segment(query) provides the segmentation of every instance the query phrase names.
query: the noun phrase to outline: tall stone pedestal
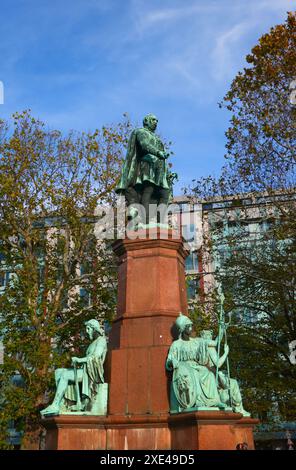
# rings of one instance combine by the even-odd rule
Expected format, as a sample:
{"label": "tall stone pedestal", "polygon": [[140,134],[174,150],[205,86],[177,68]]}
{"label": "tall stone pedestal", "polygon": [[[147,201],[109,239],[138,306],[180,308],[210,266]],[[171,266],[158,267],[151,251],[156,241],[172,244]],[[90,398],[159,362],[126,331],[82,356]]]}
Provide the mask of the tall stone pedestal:
{"label": "tall stone pedestal", "polygon": [[[187,253],[180,238],[173,238],[175,234],[171,232],[156,230],[149,234],[149,239],[140,237],[146,236],[146,232],[141,232],[136,240],[127,239],[118,241],[112,246],[119,259],[119,292],[117,318],[113,324],[110,340],[109,367],[110,373],[109,416],[114,424],[112,431],[113,438],[109,444],[113,450],[120,444],[120,436],[126,434],[128,448],[170,449],[170,433],[168,427],[169,395],[169,386],[165,366],[168,349],[172,341],[172,326],[180,311],[187,313],[187,302],[184,267],[184,263]],[[121,432],[116,423],[117,419],[121,420]]]}
{"label": "tall stone pedestal", "polygon": [[118,314],[113,324],[109,344],[109,367],[110,373],[109,415],[113,416],[138,415],[152,415],[167,414],[169,409],[169,397],[168,382],[165,370],[165,363],[168,349],[172,341],[172,326],[180,311],[187,313],[187,303],[184,268],[184,260],[187,255],[181,239],[173,239],[171,230],[169,234],[171,238],[159,238],[168,236],[167,232],[154,232],[157,239],[118,240],[112,247],[119,258]]}
{"label": "tall stone pedestal", "polygon": [[207,412],[185,413],[169,416],[169,382],[165,367],[166,357],[172,341],[172,327],[179,313],[187,313],[187,301],[185,281],[184,262],[188,253],[184,247],[182,240],[172,232],[156,229],[149,233],[149,238],[144,238],[146,232],[138,232],[138,238],[119,240],[113,244],[113,248],[119,259],[118,302],[117,316],[113,324],[110,338],[106,369],[106,380],[109,384],[108,414],[106,417],[76,416],[61,416],[43,419],[43,423],[47,430],[46,448],[71,449],[104,449],[113,450],[136,449],[156,450],[175,449],[235,449],[237,443],[245,441],[253,448],[252,430],[256,420],[244,420],[240,414],[219,411]]}

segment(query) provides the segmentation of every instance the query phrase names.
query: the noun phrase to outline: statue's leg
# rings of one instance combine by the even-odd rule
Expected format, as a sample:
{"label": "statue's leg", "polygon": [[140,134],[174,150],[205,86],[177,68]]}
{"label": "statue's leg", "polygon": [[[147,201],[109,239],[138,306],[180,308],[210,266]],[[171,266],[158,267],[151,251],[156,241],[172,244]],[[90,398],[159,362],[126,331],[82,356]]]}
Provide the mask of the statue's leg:
{"label": "statue's leg", "polygon": [[128,187],[125,191],[125,197],[127,205],[127,217],[128,221],[130,221],[136,218],[138,214],[138,207],[140,203],[140,200],[138,191],[133,187]]}
{"label": "statue's leg", "polygon": [[143,207],[144,213],[144,219],[142,219],[146,221],[146,224],[149,224],[149,219],[150,221],[149,214],[149,205],[151,202],[151,200],[155,187],[151,182],[145,181],[143,184],[143,190],[142,194],[141,203]]}
{"label": "statue's leg", "polygon": [[169,198],[169,189],[167,189],[160,187],[158,190],[159,197],[158,200],[158,207],[159,205],[158,213],[158,220],[156,220],[160,223],[168,223],[165,219]]}
{"label": "statue's leg", "polygon": [[125,196],[128,207],[129,206],[133,204],[138,204],[139,202],[139,197],[138,193],[134,187],[128,187],[125,191]]}
{"label": "statue's leg", "polygon": [[[68,384],[74,383],[75,379],[74,374],[74,369],[69,369],[62,368],[55,371],[55,376],[57,388],[54,399],[51,405],[50,405],[40,413],[44,415],[49,414],[58,414],[60,408],[61,402],[65,394]],[[78,369],[78,381],[82,381],[83,372],[82,369]]]}
{"label": "statue's leg", "polygon": [[74,381],[74,373],[73,369],[63,369],[61,375],[60,373],[60,378],[58,383],[55,397],[54,402],[58,404],[60,404],[61,401],[64,396],[67,387],[69,383]]}
{"label": "statue's leg", "polygon": [[55,379],[56,387],[57,387],[61,377],[63,374],[63,372],[67,369],[63,368],[59,368],[55,370]]}
{"label": "statue's leg", "polygon": [[169,189],[167,189],[160,187],[159,190],[159,204],[161,204],[168,205],[169,195]]}
{"label": "statue's leg", "polygon": [[237,380],[235,379],[230,378],[230,391],[232,402],[233,408],[235,412],[239,412],[243,414],[243,416],[250,416],[250,413],[243,409],[242,398],[239,386]]}

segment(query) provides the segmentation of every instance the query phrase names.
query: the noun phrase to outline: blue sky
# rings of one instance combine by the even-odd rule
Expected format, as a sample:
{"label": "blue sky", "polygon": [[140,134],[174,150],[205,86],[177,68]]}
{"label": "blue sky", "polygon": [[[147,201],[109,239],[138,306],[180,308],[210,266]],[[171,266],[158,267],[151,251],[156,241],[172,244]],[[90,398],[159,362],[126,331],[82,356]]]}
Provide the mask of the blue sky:
{"label": "blue sky", "polygon": [[34,115],[44,120],[52,128],[90,130],[105,124],[118,122],[126,111],[134,123],[141,123],[143,116],[151,111],[159,117],[159,133],[173,142],[173,164],[180,177],[176,193],[194,178],[209,174],[218,175],[223,161],[225,141],[224,133],[227,128],[229,116],[225,110],[220,110],[217,104],[223,97],[236,73],[244,67],[246,55],[261,35],[269,30],[271,26],[285,21],[287,11],[295,9],[293,0],[1,0],[0,51],[0,79],[4,86],[4,104],[0,104],[0,116],[7,117],[14,112],[30,108]]}

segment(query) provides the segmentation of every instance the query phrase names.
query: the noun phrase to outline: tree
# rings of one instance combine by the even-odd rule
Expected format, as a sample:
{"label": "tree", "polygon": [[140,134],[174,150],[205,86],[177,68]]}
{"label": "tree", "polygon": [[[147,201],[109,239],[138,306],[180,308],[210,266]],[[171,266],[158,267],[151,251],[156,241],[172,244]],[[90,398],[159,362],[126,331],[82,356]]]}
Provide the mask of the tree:
{"label": "tree", "polygon": [[[0,444],[7,445],[7,427],[12,417],[25,432],[24,446],[29,449],[39,432],[39,410],[45,406],[53,385],[53,369],[68,364],[70,355],[81,353],[79,332],[83,329],[83,322],[92,317],[111,320],[115,310],[114,267],[111,251],[105,243],[97,239],[96,229],[99,218],[96,214],[98,206],[112,203],[115,184],[119,174],[123,152],[130,126],[128,120],[90,133],[71,132],[63,136],[59,131],[46,129],[44,124],[27,111],[13,115],[13,128],[6,122],[0,121],[0,239],[1,271],[10,271],[10,279],[0,298],[0,329],[5,349],[4,363],[0,367],[1,392],[2,400],[0,409],[1,435]],[[13,377],[20,374],[21,382],[17,385]]]}
{"label": "tree", "polygon": [[263,35],[246,59],[250,66],[245,68],[243,72],[239,72],[233,81],[229,90],[219,107],[226,107],[232,114],[229,127],[226,133],[227,141],[226,163],[222,169],[221,176],[216,180],[210,176],[194,182],[195,195],[225,195],[252,192],[266,192],[271,195],[280,190],[290,191],[294,192],[295,186],[296,140],[295,126],[296,120],[296,109],[292,95],[295,91],[291,88],[295,82],[296,42],[296,14],[289,13],[285,23],[271,28],[270,32]]}
{"label": "tree", "polygon": [[289,14],[286,23],[273,28],[259,39],[259,44],[254,47],[246,59],[252,66],[244,69],[244,73],[239,73],[233,81],[230,90],[224,98],[224,103],[233,114],[231,121],[231,126],[226,133],[229,164],[243,191],[266,191],[270,193],[279,189],[294,190],[295,186],[296,142],[295,128],[296,108],[291,105],[290,95],[291,91],[290,87],[295,78],[296,44],[296,15]]}
{"label": "tree", "polygon": [[[259,414],[262,420],[270,420],[268,416],[276,405],[281,416],[286,420],[294,417],[296,410],[295,390],[296,380],[296,369],[292,365],[290,360],[289,343],[296,338],[296,312],[295,308],[296,288],[295,278],[296,254],[296,240],[290,236],[287,240],[285,225],[277,221],[265,225],[264,231],[260,225],[261,221],[257,222],[257,231],[250,233],[246,218],[243,225],[238,217],[234,232],[221,235],[221,227],[216,223],[212,224],[210,237],[215,239],[214,257],[216,270],[215,274],[216,280],[221,283],[226,297],[226,312],[231,312],[233,317],[232,325],[229,331],[229,340],[231,347],[231,360],[233,367],[243,386],[246,405],[253,413]],[[254,219],[251,226],[255,226]],[[231,223],[234,228],[232,216]]]}
{"label": "tree", "polygon": [[[243,384],[248,401],[245,406],[266,416],[276,401],[283,418],[295,416],[296,405],[294,395],[296,380],[296,372],[289,360],[289,342],[296,339],[296,321],[295,300],[296,296],[295,265],[296,258],[295,241],[296,227],[295,223],[296,109],[291,94],[291,86],[295,79],[296,47],[296,14],[288,14],[286,22],[271,28],[270,32],[263,35],[246,59],[249,65],[235,77],[228,92],[220,106],[225,106],[233,114],[226,134],[227,140],[226,162],[218,179],[207,177],[194,182],[189,192],[198,197],[220,199],[224,205],[219,217],[209,221],[208,234],[204,247],[205,255],[215,260],[215,276],[217,281],[221,282],[227,299],[226,308],[234,313],[237,320],[230,330],[230,344],[238,367],[236,371]],[[258,234],[251,233],[251,226],[257,226]],[[211,294],[215,299],[215,288]]]}

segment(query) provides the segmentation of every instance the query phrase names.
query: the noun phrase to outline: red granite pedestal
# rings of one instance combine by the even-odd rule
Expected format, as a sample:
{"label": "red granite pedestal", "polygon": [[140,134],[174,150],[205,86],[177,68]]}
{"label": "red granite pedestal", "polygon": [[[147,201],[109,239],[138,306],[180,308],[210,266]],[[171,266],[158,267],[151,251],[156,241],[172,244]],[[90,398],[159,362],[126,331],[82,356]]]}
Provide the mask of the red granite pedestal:
{"label": "red granite pedestal", "polygon": [[[120,442],[120,435],[126,432],[128,448],[151,449],[170,449],[170,432],[168,426],[169,394],[169,386],[165,368],[167,353],[172,341],[172,327],[180,311],[187,313],[187,302],[184,267],[184,261],[188,253],[184,248],[182,240],[171,231],[157,230],[149,234],[149,238],[143,238],[149,233],[139,232],[139,238],[119,240],[112,246],[119,259],[119,292],[117,317],[113,325],[110,339],[109,368],[110,372],[109,417],[113,422],[112,437],[109,441],[109,448],[116,449]],[[141,426],[131,427],[130,420],[141,419]],[[117,418],[121,419],[121,432],[116,423]]]}
{"label": "red granite pedestal", "polygon": [[106,368],[106,380],[109,384],[108,417],[82,416],[61,416],[43,419],[43,423],[47,430],[46,449],[106,449],[110,450],[141,449],[151,450],[160,449],[235,449],[237,443],[245,441],[254,448],[252,430],[257,421],[243,419],[241,414],[220,411],[188,413],[169,416],[169,382],[165,367],[168,350],[172,342],[172,327],[180,311],[187,314],[187,303],[184,266],[185,259],[188,253],[181,238],[171,231],[156,229],[145,238],[147,232],[138,232],[138,238],[119,240],[113,244],[113,248],[119,259],[118,294],[118,303],[117,316],[112,326]]}
{"label": "red granite pedestal", "polygon": [[183,413],[170,416],[169,421],[169,425],[171,432],[171,448],[177,450],[189,450],[193,449],[202,450],[235,450],[238,443],[247,443],[249,451],[254,449],[253,429],[254,425],[258,424],[258,420],[250,418],[244,418],[240,413],[236,413],[220,411],[197,411],[199,412]]}

